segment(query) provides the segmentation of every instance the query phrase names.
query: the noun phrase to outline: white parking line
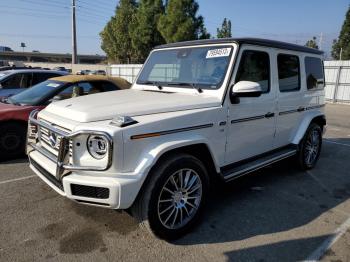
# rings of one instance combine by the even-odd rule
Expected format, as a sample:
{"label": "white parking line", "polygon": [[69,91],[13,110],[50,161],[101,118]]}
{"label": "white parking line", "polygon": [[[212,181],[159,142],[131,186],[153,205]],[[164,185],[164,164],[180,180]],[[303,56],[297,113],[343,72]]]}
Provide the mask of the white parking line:
{"label": "white parking line", "polygon": [[2,181],[0,181],[0,185],[9,183],[23,180],[35,177],[38,177],[35,175],[31,175],[33,176],[29,176],[15,179],[8,180]]}
{"label": "white parking line", "polygon": [[308,262],[319,261],[324,255],[347,231],[350,227],[350,218],[348,218],[341,226],[336,229],[330,237],[329,237],[305,260],[303,261]]}
{"label": "white parking line", "polygon": [[350,144],[341,143],[337,142],[327,139],[323,139],[325,142],[339,145],[346,146],[346,147],[350,147]]}

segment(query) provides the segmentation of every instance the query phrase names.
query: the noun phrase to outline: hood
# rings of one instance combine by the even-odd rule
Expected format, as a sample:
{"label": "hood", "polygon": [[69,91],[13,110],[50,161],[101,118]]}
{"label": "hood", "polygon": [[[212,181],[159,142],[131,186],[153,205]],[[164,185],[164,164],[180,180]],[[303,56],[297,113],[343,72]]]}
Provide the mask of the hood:
{"label": "hood", "polygon": [[127,90],[115,91],[84,96],[57,102],[51,104],[44,110],[48,112],[79,122],[89,122],[107,120],[119,115],[130,116],[136,116],[160,113],[183,110],[196,109],[209,107],[220,106],[221,102],[217,97],[207,96],[203,94],[168,93],[153,91],[145,91],[131,89]]}
{"label": "hood", "polygon": [[0,121],[7,120],[11,120],[20,119],[25,120],[27,119],[29,114],[32,110],[36,108],[37,107],[29,106],[21,106],[10,104],[8,104],[0,102]]}

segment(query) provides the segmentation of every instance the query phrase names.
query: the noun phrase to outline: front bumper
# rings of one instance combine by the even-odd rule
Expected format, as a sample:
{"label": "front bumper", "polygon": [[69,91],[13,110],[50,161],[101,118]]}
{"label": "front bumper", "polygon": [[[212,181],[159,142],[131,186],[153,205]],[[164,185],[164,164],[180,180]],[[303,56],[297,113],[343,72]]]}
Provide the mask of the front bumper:
{"label": "front bumper", "polygon": [[72,172],[64,177],[60,180],[57,180],[53,173],[55,170],[56,164],[38,152],[33,150],[29,155],[30,168],[46,183],[59,194],[77,202],[84,204],[98,206],[113,209],[126,209],[130,207],[134,201],[142,185],[143,180],[140,174],[136,175],[130,173],[116,174],[112,177],[86,175],[79,173]]}
{"label": "front bumper", "polygon": [[[85,204],[94,205],[115,209],[125,209],[131,206],[137,195],[141,187],[143,180],[143,174],[127,173],[112,173],[108,172],[108,176],[104,176],[104,172],[111,167],[112,153],[112,147],[113,145],[111,137],[106,133],[86,130],[72,133],[66,133],[42,121],[36,119],[36,113],[32,113],[29,119],[29,130],[34,126],[38,129],[43,127],[60,136],[61,138],[57,156],[53,154],[41,146],[39,142],[40,138],[36,137],[31,137],[28,133],[27,146],[27,152],[29,159],[31,169],[43,180],[58,193],[72,200]],[[107,164],[102,167],[75,166],[70,162],[69,155],[69,144],[71,139],[82,134],[98,134],[108,137],[110,150]],[[91,174],[91,171],[95,171],[96,175]]]}

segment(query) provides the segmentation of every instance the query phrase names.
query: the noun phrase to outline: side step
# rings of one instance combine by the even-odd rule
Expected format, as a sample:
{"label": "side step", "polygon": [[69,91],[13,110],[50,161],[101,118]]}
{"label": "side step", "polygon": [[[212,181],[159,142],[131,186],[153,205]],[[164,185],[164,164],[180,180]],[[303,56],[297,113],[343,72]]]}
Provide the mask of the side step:
{"label": "side step", "polygon": [[222,168],[222,176],[225,181],[229,181],[237,178],[262,168],[286,158],[295,155],[297,151],[296,146],[292,145],[293,146],[284,147],[281,149],[275,150],[269,153],[266,153],[260,156],[249,159],[245,161],[241,161],[235,164],[232,164],[226,167]]}

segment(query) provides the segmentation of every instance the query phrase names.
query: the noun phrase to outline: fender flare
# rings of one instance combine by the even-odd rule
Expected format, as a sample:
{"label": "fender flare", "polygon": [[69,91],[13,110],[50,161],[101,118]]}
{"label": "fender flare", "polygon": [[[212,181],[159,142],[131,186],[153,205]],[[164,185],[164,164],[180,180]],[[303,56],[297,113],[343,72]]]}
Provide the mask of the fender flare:
{"label": "fender flare", "polygon": [[292,144],[294,144],[298,145],[304,136],[309,126],[315,119],[320,118],[322,119],[322,125],[326,125],[326,121],[324,112],[318,111],[310,111],[308,112],[307,112],[299,126],[299,127],[294,136],[292,140]]}
{"label": "fender flare", "polygon": [[163,141],[160,140],[157,144],[153,144],[152,146],[147,148],[147,155],[143,157],[142,161],[138,164],[136,169],[133,171],[136,173],[148,173],[156,164],[161,157],[165,154],[175,150],[190,146],[202,145],[206,146],[209,152],[215,168],[218,173],[220,172],[220,167],[218,159],[216,159],[209,142],[203,137],[198,135],[193,135],[185,138],[184,136],[178,137],[176,139]]}

